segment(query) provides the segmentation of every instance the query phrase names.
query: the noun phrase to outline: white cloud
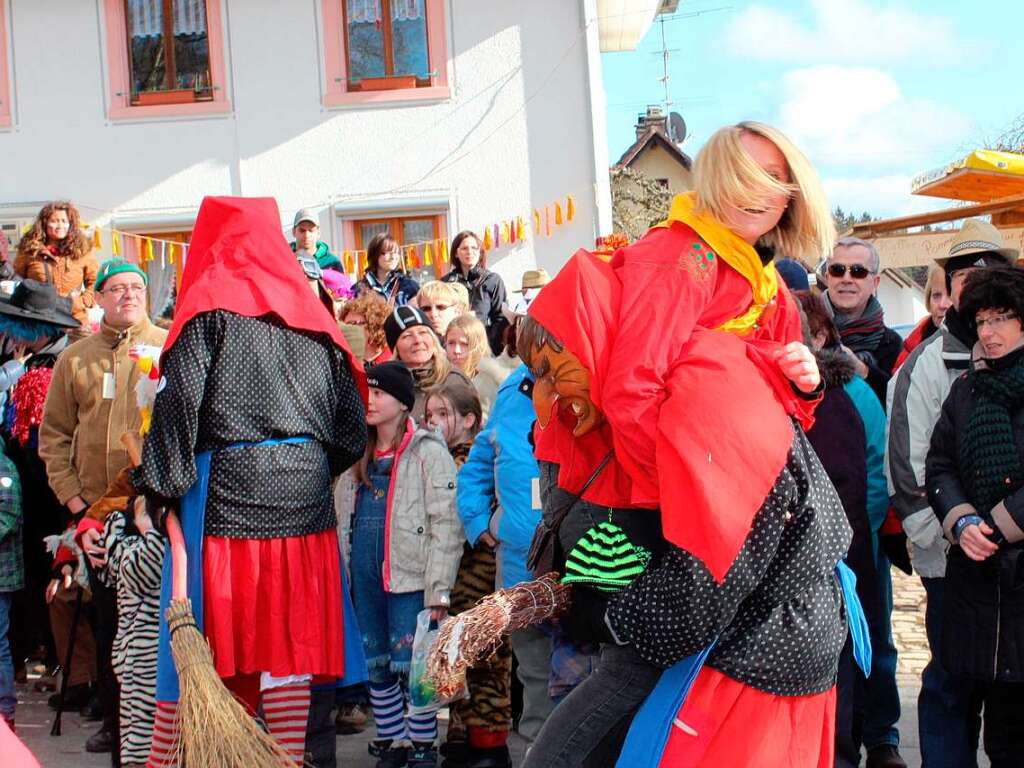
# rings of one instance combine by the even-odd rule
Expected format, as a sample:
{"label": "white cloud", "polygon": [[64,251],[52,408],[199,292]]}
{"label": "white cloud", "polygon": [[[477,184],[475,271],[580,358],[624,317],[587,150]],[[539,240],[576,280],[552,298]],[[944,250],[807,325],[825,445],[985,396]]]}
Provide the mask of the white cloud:
{"label": "white cloud", "polygon": [[916,196],[911,194],[912,177],[897,174],[864,178],[828,177],[823,178],[823,183],[831,208],[841,207],[845,212],[859,217],[864,211],[876,218],[888,218],[941,209],[949,206],[949,202],[931,197]]}
{"label": "white cloud", "polygon": [[738,16],[727,29],[725,37],[728,50],[737,55],[764,60],[785,61],[827,61],[868,64],[901,60],[917,61],[926,66],[949,64],[957,59],[962,49],[953,20],[936,16],[928,16],[908,9],[881,4],[870,4],[864,0],[808,0],[813,20],[807,25],[793,14],[764,4],[754,4]]}
{"label": "white cloud", "polygon": [[972,123],[953,108],[925,99],[907,98],[892,75],[878,69],[824,65],[794,70],[785,74],[781,82],[781,101],[776,122],[782,130],[802,148],[816,165],[872,172],[896,168],[923,171],[940,156],[944,161],[961,146],[972,130]]}

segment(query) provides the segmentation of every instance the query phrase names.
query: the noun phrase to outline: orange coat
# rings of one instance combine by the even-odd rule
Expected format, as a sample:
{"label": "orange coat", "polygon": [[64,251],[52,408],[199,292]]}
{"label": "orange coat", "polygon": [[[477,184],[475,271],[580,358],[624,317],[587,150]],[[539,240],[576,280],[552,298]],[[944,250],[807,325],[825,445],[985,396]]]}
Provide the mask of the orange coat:
{"label": "orange coat", "polygon": [[90,252],[76,259],[66,256],[55,256],[47,249],[43,248],[33,253],[28,253],[19,250],[13,266],[15,273],[23,278],[54,284],[58,295],[72,298],[72,315],[84,325],[87,318],[87,309],[95,304],[93,289],[99,266],[97,258]]}

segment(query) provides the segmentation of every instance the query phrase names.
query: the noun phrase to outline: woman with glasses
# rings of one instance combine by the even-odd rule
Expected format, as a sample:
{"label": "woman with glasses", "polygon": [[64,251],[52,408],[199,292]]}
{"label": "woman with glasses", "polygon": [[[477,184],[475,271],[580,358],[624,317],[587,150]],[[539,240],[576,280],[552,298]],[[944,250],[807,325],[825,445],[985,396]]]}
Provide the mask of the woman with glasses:
{"label": "woman with glasses", "polygon": [[22,278],[29,278],[54,285],[59,296],[69,299],[72,314],[84,326],[87,319],[87,309],[95,304],[92,286],[96,279],[99,266],[96,257],[91,253],[92,243],[82,231],[79,212],[73,204],[67,201],[56,201],[46,205],[41,209],[28,233],[21,239],[13,266],[14,272]]}
{"label": "woman with glasses", "polygon": [[984,703],[984,747],[994,768],[1019,766],[1024,749],[1024,711],[1020,706],[1024,684],[1024,474],[1024,271],[999,268],[976,271],[968,276],[959,304],[959,314],[978,333],[969,370],[954,382],[933,433],[925,473],[928,499],[950,544],[945,573],[945,591],[940,651],[943,668]]}
{"label": "woman with glasses", "polygon": [[448,283],[440,281],[429,281],[422,286],[416,297],[416,305],[427,317],[438,336],[443,338],[451,322],[460,316],[469,312],[469,294],[467,289],[464,285],[457,283]]}
{"label": "woman with glasses", "polygon": [[392,307],[406,305],[419,291],[420,287],[417,281],[408,276],[402,259],[401,248],[396,239],[385,231],[376,235],[371,239],[367,247],[367,266],[364,276],[353,287],[353,293],[357,297],[368,291],[373,291],[386,300]]}

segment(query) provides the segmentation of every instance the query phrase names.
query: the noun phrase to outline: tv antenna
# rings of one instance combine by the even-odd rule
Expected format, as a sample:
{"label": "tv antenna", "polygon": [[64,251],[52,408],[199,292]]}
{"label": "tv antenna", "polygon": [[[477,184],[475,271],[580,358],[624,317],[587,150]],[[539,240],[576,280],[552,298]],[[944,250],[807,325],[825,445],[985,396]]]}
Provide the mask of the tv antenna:
{"label": "tv antenna", "polygon": [[667,114],[670,106],[674,103],[670,100],[670,80],[669,65],[671,53],[677,52],[681,49],[668,49],[667,44],[665,28],[666,19],[664,15],[659,16],[662,50],[654,55],[660,55],[662,59],[663,71],[662,77],[657,79],[662,83],[664,92],[664,110]]}

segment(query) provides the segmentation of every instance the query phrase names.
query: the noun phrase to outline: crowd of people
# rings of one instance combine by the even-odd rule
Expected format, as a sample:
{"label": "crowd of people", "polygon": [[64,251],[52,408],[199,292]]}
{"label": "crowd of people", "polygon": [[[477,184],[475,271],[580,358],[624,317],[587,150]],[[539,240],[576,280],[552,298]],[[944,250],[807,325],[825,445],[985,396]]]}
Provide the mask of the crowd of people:
{"label": "crowd of people", "polygon": [[[870,241],[836,235],[816,173],[797,148],[769,125],[744,123],[716,132],[696,159],[694,193],[676,197],[664,222],[608,260],[577,252],[556,275],[529,270],[512,298],[473,231],[452,237],[449,274],[421,285],[405,271],[400,243],[386,232],[368,242],[366,273],[353,284],[307,209],[295,214],[289,250],[272,199],[207,198],[200,209],[172,323],[149,319],[146,269],[119,256],[99,264],[72,203],[47,204],[2,269],[14,288],[0,299],[2,450],[0,454],[0,718],[14,732],[18,684],[53,690],[49,705],[100,723],[84,746],[124,766],[173,766],[183,725],[166,621],[174,559],[164,537],[180,521],[189,558],[188,592],[218,676],[298,764],[335,765],[336,737],[375,729],[368,750],[379,768],[510,768],[509,736],[515,729],[528,745],[525,766],[722,765],[901,768],[891,567],[918,574],[926,589],[930,661],[923,674],[917,712],[923,766],[975,767],[980,735],[993,768],[1020,765],[1024,728],[1013,697],[1024,677],[1018,562],[1024,540],[1024,275],[992,224],[968,219],[926,278],[926,317],[904,338],[887,325],[877,294],[883,264]],[[485,596],[555,569],[572,589],[566,616],[512,633],[466,675],[466,697],[450,703],[446,732],[439,733],[437,709],[412,706],[409,680],[417,626],[463,613]],[[154,366],[160,383],[149,414],[141,411],[139,395]],[[140,464],[122,436],[145,434]]]}

